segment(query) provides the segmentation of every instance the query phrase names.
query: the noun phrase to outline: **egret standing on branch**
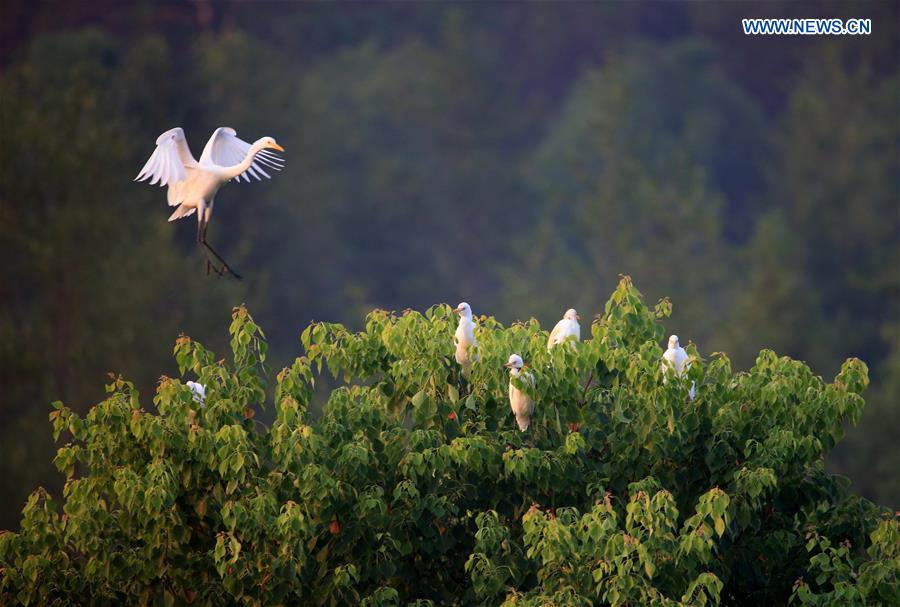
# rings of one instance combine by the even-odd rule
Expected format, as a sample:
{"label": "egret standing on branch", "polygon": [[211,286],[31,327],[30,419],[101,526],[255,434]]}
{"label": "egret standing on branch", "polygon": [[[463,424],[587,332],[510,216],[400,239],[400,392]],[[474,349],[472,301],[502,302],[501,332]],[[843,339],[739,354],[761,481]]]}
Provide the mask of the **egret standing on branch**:
{"label": "egret standing on branch", "polygon": [[198,244],[218,259],[223,266],[221,270],[211,263],[207,253],[207,274],[211,268],[220,276],[227,272],[236,278],[240,278],[206,240],[206,232],[213,208],[215,196],[220,187],[233,179],[250,181],[250,175],[260,181],[262,177],[270,178],[262,166],[280,171],[283,165],[281,158],[268,150],[285,151],[272,137],[262,137],[251,145],[237,137],[234,129],[227,127],[218,127],[207,143],[198,162],[192,155],[182,129],[177,127],[167,131],[158,137],[155,150],[135,180],[140,181],[151,180],[150,185],[168,186],[168,202],[170,206],[179,206],[168,219],[173,221],[197,212],[198,225],[197,238]]}
{"label": "egret standing on branch", "polygon": [[473,360],[477,361],[477,355],[472,352],[470,361],[470,354],[469,347],[473,350],[478,346],[474,334],[475,325],[473,321],[471,306],[467,302],[462,302],[453,311],[460,316],[459,323],[455,333],[454,338],[456,349],[455,356],[457,363],[461,365],[464,374],[467,374]]}
{"label": "egret standing on branch", "polygon": [[[676,377],[683,377],[686,372],[690,367],[690,362],[689,357],[684,348],[680,346],[678,335],[671,335],[668,341],[668,348],[663,355],[661,366],[665,382],[665,375],[668,369],[674,370]],[[693,381],[689,393],[690,400],[693,400],[695,395],[695,385]]]}
{"label": "egret standing on branch", "polygon": [[523,432],[528,429],[534,409],[534,400],[525,392],[516,387],[513,382],[513,378],[519,378],[528,383],[533,387],[535,384],[534,376],[528,371],[523,371],[524,363],[520,355],[516,354],[510,354],[508,361],[504,366],[509,369],[510,376],[509,389],[509,395],[510,405],[516,419],[519,430]]}
{"label": "egret standing on branch", "polygon": [[576,341],[580,341],[580,326],[578,322],[580,318],[575,309],[570,309],[565,312],[564,317],[554,327],[549,336],[547,346],[549,351],[552,347],[564,341],[570,336],[574,336]]}
{"label": "egret standing on branch", "polygon": [[204,385],[197,382],[191,381],[187,381],[186,384],[192,393],[192,397],[194,401],[201,405],[205,404],[206,390]]}

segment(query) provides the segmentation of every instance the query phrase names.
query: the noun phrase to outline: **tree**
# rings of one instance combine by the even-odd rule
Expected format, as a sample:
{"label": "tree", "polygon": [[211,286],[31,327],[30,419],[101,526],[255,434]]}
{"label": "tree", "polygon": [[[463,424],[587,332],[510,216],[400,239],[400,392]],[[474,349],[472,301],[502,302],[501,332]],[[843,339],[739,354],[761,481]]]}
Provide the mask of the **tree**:
{"label": "tree", "polygon": [[131,108],[149,121],[158,117],[167,101],[161,90],[148,94],[146,81],[168,71],[168,49],[156,39],[145,39],[126,49],[102,32],[90,29],[38,38],[0,79],[0,121],[5,135],[0,139],[0,256],[4,260],[0,282],[0,386],[1,442],[5,449],[0,461],[0,492],[16,498],[0,505],[0,528],[11,524],[19,514],[18,503],[36,483],[45,484],[55,492],[57,476],[48,461],[54,446],[42,429],[44,404],[58,397],[71,402],[77,411],[103,394],[98,381],[113,367],[130,372],[140,385],[150,385],[167,358],[167,348],[153,344],[153,334],[175,334],[186,316],[198,332],[211,324],[197,310],[234,292],[232,284],[213,284],[200,290],[193,279],[201,269],[200,262],[187,264],[165,221],[165,198],[161,191],[135,187],[131,180],[157,134],[149,123],[138,124],[123,108]]}
{"label": "tree", "polygon": [[734,261],[726,241],[730,232],[742,232],[749,212],[747,198],[759,181],[756,169],[746,167],[743,158],[760,149],[760,113],[730,78],[716,67],[713,50],[691,39],[666,46],[636,45],[626,54],[610,56],[604,66],[584,72],[532,159],[528,180],[537,193],[535,228],[519,245],[521,259],[537,279],[526,281],[513,269],[505,282],[507,302],[527,299],[548,315],[553,304],[546,300],[564,292],[579,292],[576,308],[591,308],[600,303],[602,294],[575,285],[604,284],[623,270],[644,284],[653,284],[656,294],[707,302],[707,307],[689,307],[677,313],[678,332],[699,341],[721,334],[723,304],[732,286],[729,276]]}
{"label": "tree", "polygon": [[[132,603],[382,605],[416,604],[727,605],[810,604],[897,604],[898,520],[847,490],[843,481],[824,472],[821,458],[842,437],[842,423],[858,421],[868,380],[866,364],[851,358],[828,385],[804,364],[763,350],[750,372],[734,374],[725,354],[705,360],[691,347],[693,362],[687,377],[663,376],[659,362],[668,301],[649,309],[627,277],[620,282],[586,342],[546,351],[546,334],[534,320],[505,327],[489,316],[479,318],[479,361],[463,379],[452,357],[453,314],[447,305],[399,315],[376,309],[359,333],[329,322],[311,325],[301,334],[306,353],[278,374],[271,394],[277,418],[269,429],[254,419],[267,400],[266,338],[244,307],[235,308],[230,329],[232,361],[228,364],[188,337],[179,338],[173,351],[182,376],[189,372],[208,387],[203,405],[179,379],[161,377],[150,411],[130,382],[118,377],[107,387],[110,396],[82,417],[58,402],[50,415],[55,437],[68,436],[54,462],[67,478],[62,512],[41,488],[28,499],[19,533],[0,533],[0,601],[32,604]],[[512,351],[525,356],[537,384],[520,384],[538,403],[530,430],[516,430],[506,397],[508,377],[501,365]],[[323,368],[344,384],[331,392],[321,418],[312,420],[308,408]],[[696,399],[687,398],[691,381],[698,386]]]}
{"label": "tree", "polygon": [[[557,319],[564,308],[597,309],[618,272],[632,273],[654,299],[665,293],[682,303],[668,323],[681,337],[730,354],[737,370],[751,367],[762,344],[803,360],[829,377],[849,355],[868,361],[875,394],[867,414],[873,427],[890,428],[892,401],[887,323],[898,308],[900,253],[896,208],[896,31],[878,26],[872,36],[768,41],[734,34],[743,8],[675,5],[622,8],[593,3],[475,6],[293,6],[288,3],[206,2],[164,6],[142,0],[75,7],[62,3],[13,2],[1,21],[0,125],[0,419],[0,494],[0,528],[13,528],[28,490],[40,483],[57,495],[51,437],[41,432],[44,404],[59,397],[81,414],[102,395],[102,378],[111,368],[127,375],[144,394],[152,390],[159,372],[172,373],[169,338],[184,330],[216,352],[225,346],[221,326],[233,302],[244,301],[270,333],[270,360],[291,361],[296,333],[313,317],[356,324],[371,307],[424,307],[435,300],[469,301],[507,323],[527,305],[541,321]],[[287,148],[287,169],[271,181],[221,190],[210,237],[245,274],[245,282],[200,279],[192,220],[168,224],[163,192],[130,182],[160,132],[181,124],[198,156],[212,127],[233,125],[243,137],[274,134]],[[871,487],[896,485],[896,440],[873,440],[868,432],[842,466],[872,499]],[[874,23],[896,21],[897,6],[886,2],[870,8]],[[851,8],[825,6],[819,16],[854,16]],[[792,17],[792,7],[772,9]],[[841,47],[838,59],[825,50]]]}
{"label": "tree", "polygon": [[727,322],[722,328],[721,340],[731,345],[730,354],[736,361],[752,361],[759,349],[764,346],[794,357],[803,357],[808,364],[817,368],[833,365],[836,359],[835,346],[837,339],[834,328],[826,321],[820,291],[815,288],[810,278],[796,263],[802,248],[786,225],[783,212],[776,210],[763,215],[758,220],[753,238],[744,248],[739,258],[741,281],[735,287]]}
{"label": "tree", "polygon": [[[900,506],[900,494],[893,470],[900,459],[900,446],[889,432],[898,412],[898,311],[900,307],[900,213],[897,208],[900,120],[887,108],[896,106],[900,77],[895,63],[880,69],[838,45],[830,45],[808,58],[791,94],[779,128],[775,128],[769,204],[778,206],[775,216],[759,223],[748,261],[751,289],[740,296],[729,326],[749,331],[748,342],[780,325],[787,353],[805,352],[804,358],[827,374],[846,356],[859,356],[872,363],[873,392],[867,422],[851,432],[849,439],[828,463],[834,470],[848,474],[866,496],[896,508]],[[764,323],[747,321],[754,316]]]}
{"label": "tree", "polygon": [[892,328],[894,343],[892,353],[882,364],[882,383],[874,389],[868,398],[867,413],[858,426],[848,430],[846,440],[837,446],[828,461],[830,468],[835,472],[852,478],[854,490],[881,504],[892,506],[900,503],[900,484],[891,480],[895,471],[900,467],[900,447],[897,443],[894,420],[900,418],[900,327]]}
{"label": "tree", "polygon": [[900,86],[900,71],[877,74],[869,65],[855,65],[840,48],[832,47],[809,59],[789,99],[789,105],[780,128],[776,129],[771,201],[779,203],[789,235],[797,241],[790,264],[815,285],[827,325],[824,331],[817,326],[815,314],[807,321],[820,337],[810,349],[827,348],[831,333],[838,336],[837,351],[831,365],[837,366],[838,356],[858,355],[877,362],[887,358],[891,345],[887,325],[895,323],[900,305],[900,276],[895,267],[900,258],[900,215],[897,211],[897,176],[900,165],[896,152],[900,134],[900,120],[885,108],[896,107],[897,91]]}

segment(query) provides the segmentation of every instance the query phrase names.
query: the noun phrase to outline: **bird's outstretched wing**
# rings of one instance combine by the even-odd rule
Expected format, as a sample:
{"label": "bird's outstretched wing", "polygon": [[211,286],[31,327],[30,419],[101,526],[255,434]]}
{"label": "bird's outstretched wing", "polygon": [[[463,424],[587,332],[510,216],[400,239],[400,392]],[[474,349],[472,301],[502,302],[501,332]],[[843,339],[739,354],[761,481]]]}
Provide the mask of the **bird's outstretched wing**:
{"label": "bird's outstretched wing", "polygon": [[150,184],[164,186],[185,179],[186,175],[185,169],[195,167],[197,163],[190,151],[182,129],[177,127],[165,132],[159,136],[156,142],[157,147],[135,179],[137,181],[144,181],[151,178]]}
{"label": "bird's outstretched wing", "polygon": [[189,148],[182,129],[177,127],[165,132],[159,136],[156,142],[157,147],[134,181],[142,181],[150,179],[150,185],[169,186],[168,201],[171,206],[179,204],[182,200],[181,192],[183,183],[187,176],[187,171],[196,167],[197,163]]}
{"label": "bird's outstretched wing", "polygon": [[[228,127],[218,127],[205,146],[200,159],[201,164],[211,163],[223,167],[233,166],[241,163],[245,158],[251,147],[249,143],[237,137],[235,129]],[[250,182],[248,174],[260,181],[263,177],[272,178],[263,170],[263,166],[276,170],[281,170],[280,157],[266,150],[262,150],[256,156],[249,168],[235,178],[239,182],[242,177],[245,181]]]}

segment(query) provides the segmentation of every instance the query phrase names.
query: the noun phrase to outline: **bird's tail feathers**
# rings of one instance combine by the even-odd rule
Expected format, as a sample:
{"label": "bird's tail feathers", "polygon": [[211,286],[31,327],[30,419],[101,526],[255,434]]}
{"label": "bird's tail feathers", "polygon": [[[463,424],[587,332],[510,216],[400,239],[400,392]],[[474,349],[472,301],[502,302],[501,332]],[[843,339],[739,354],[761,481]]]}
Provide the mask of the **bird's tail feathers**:
{"label": "bird's tail feathers", "polygon": [[520,431],[523,432],[527,431],[530,424],[530,417],[516,415],[515,418]]}
{"label": "bird's tail feathers", "polygon": [[196,207],[189,207],[183,204],[182,204],[171,214],[168,220],[170,222],[189,216],[196,211]]}

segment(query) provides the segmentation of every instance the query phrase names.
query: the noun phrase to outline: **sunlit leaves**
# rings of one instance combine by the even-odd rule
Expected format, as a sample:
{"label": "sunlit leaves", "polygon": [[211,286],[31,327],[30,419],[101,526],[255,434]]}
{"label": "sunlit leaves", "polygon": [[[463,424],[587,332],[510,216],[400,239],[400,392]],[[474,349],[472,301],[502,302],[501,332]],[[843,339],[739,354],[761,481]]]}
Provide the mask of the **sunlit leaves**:
{"label": "sunlit leaves", "polygon": [[[174,355],[183,379],[161,378],[151,406],[144,407],[132,383],[115,376],[107,387],[108,397],[82,417],[56,402],[48,418],[61,445],[54,463],[67,477],[62,513],[41,489],[27,501],[19,533],[0,534],[0,600],[27,604],[131,601],[164,604],[316,604],[717,605],[727,597],[766,596],[772,603],[884,602],[896,596],[898,527],[821,470],[821,456],[839,439],[843,424],[858,417],[867,380],[866,365],[851,359],[829,385],[803,364],[763,350],[750,373],[734,375],[724,354],[703,358],[691,344],[692,366],[687,377],[664,376],[659,364],[667,301],[650,310],[628,278],[623,278],[587,340],[546,351],[547,333],[533,320],[506,327],[490,317],[477,317],[478,359],[465,377],[453,359],[453,318],[447,305],[401,314],[373,311],[359,333],[333,323],[312,324],[300,336],[305,352],[269,386],[264,335],[243,306],[234,309],[230,328],[233,362],[227,363],[187,337],[177,339]],[[502,366],[512,352],[522,354],[535,381],[513,381],[535,399],[535,416],[527,433],[517,430],[508,403],[509,372]],[[310,414],[320,372],[331,372],[336,382],[317,417]],[[270,394],[276,411],[270,428],[254,419]],[[206,386],[206,399],[199,404],[183,381],[189,376]],[[845,545],[868,536],[869,560]],[[802,581],[784,576],[795,571],[808,572]],[[687,396],[691,382],[699,386],[696,399]]]}

